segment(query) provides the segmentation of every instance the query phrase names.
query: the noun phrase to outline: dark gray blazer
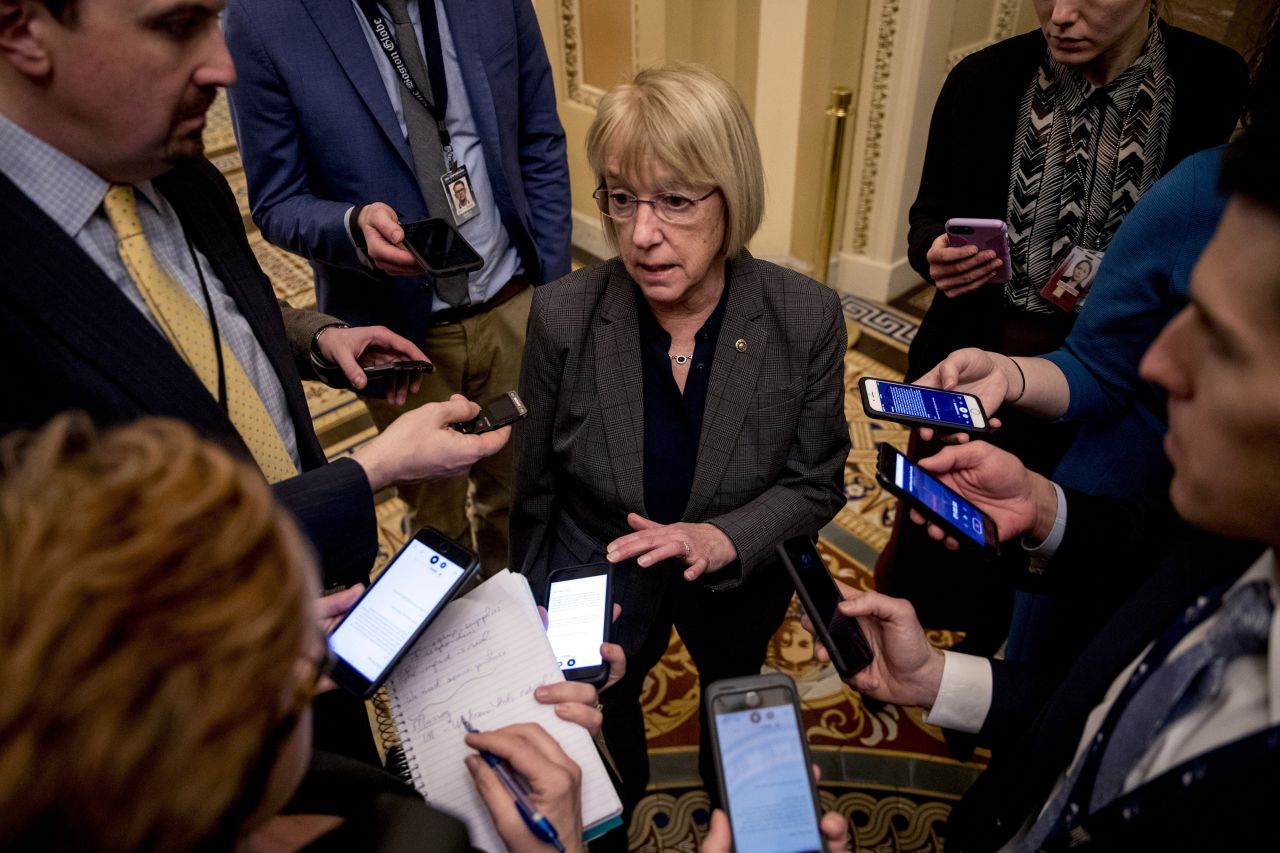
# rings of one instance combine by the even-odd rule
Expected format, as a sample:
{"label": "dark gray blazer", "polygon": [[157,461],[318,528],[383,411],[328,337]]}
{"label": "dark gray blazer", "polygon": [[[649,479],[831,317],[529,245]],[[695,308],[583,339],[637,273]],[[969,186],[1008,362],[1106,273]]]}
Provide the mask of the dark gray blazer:
{"label": "dark gray blazer", "polygon": [[[843,359],[848,341],[837,294],[801,275],[744,253],[728,264],[729,298],[713,362],[692,491],[682,520],[713,523],[730,537],[740,562],[707,578],[714,587],[733,586],[760,571],[781,570],[773,556],[775,543],[799,533],[816,534],[844,504],[843,471],[851,443],[844,411]],[[537,591],[550,570],[549,555],[562,565],[603,559],[605,544],[629,532],[627,512],[645,514],[643,478],[644,417],[637,307],[639,289],[616,257],[536,290],[531,310],[519,388],[530,415],[515,428],[516,485],[511,518],[512,568],[527,574]],[[642,635],[673,572],[624,564],[615,568],[614,597],[623,604],[624,636]]]}

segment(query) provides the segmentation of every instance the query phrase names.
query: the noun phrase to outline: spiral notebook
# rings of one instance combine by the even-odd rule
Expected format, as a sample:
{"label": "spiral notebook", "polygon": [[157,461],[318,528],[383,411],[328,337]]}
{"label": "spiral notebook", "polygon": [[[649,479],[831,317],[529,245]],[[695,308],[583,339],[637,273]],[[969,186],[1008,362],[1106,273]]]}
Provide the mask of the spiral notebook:
{"label": "spiral notebook", "polygon": [[540,685],[563,680],[525,577],[504,570],[446,608],[399,664],[386,686],[386,702],[375,702],[380,735],[388,752],[388,767],[413,784],[429,803],[466,821],[473,847],[493,853],[506,850],[462,760],[475,752],[464,743],[463,718],[482,731],[517,723],[537,722],[553,736],[582,770],[582,815],[587,837],[595,837],[620,824],[621,804],[588,731],[557,717],[552,706],[537,703],[532,692]]}

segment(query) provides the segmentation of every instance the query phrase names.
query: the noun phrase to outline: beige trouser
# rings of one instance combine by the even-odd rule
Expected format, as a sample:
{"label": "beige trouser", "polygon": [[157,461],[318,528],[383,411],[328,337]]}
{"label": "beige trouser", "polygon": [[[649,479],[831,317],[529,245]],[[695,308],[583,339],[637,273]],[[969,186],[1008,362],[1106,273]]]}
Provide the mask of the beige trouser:
{"label": "beige trouser", "polygon": [[[373,420],[381,431],[402,412],[428,402],[445,400],[455,392],[481,403],[517,387],[527,322],[532,298],[532,286],[528,288],[498,307],[452,324],[431,327],[423,348],[435,366],[435,372],[424,375],[420,392],[410,397],[404,408],[391,406],[384,400],[366,399]],[[508,565],[509,519],[514,473],[510,441],[500,452],[473,465],[468,475],[401,486],[397,493],[409,505],[411,529],[430,525],[477,552],[481,559],[481,575],[488,578]],[[472,515],[468,520],[466,506],[470,497]]]}

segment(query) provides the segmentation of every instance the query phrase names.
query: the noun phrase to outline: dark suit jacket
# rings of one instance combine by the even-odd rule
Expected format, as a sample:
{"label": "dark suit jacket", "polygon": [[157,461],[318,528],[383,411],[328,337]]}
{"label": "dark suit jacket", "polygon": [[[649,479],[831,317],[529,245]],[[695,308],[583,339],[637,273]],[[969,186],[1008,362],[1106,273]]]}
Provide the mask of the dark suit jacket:
{"label": "dark suit jacket", "polygon": [[[187,421],[201,434],[251,462],[252,457],[228,417],[169,343],[69,237],[12,183],[0,175],[0,229],[7,237],[0,246],[0,357],[11,369],[0,412],[0,431],[36,427],[61,410],[79,408],[102,424],[122,423],[144,416],[165,416]],[[291,511],[316,546],[329,581],[366,579],[376,551],[376,525],[369,483],[361,468],[350,460],[327,465],[311,424],[298,369],[311,372],[307,351],[314,328],[333,318],[288,310],[291,342],[270,284],[252,255],[230,187],[209,162],[201,160],[182,164],[153,183],[175,209],[195,246],[209,261],[245,316],[280,379],[296,434],[304,474],[276,485],[275,494]]]}
{"label": "dark suit jacket", "polygon": [[384,771],[339,755],[316,751],[298,790],[282,810],[281,814],[336,815],[345,818],[342,826],[305,848],[305,853],[358,850],[373,853],[406,853],[428,849],[442,853],[461,853],[472,850],[466,826],[457,818],[428,806],[413,787]]}
{"label": "dark suit jacket", "polygon": [[[1100,703],[1113,680],[1201,593],[1244,572],[1261,554],[1261,545],[1206,534],[1180,523],[1152,525],[1143,537],[1117,535],[1136,518],[1131,512],[1114,513],[1115,500],[1071,495],[1068,531],[1057,559],[1066,557],[1104,578],[1107,565],[1121,572],[1126,561],[1154,561],[1157,566],[1096,632],[1086,623],[1076,627],[1085,635],[1078,658],[1064,678],[1045,678],[1036,668],[993,660],[993,702],[981,735],[994,744],[992,763],[953,811],[948,825],[947,850],[996,850],[1045,804],[1057,778],[1071,763],[1089,713]],[[1276,789],[1261,783],[1261,776],[1245,773],[1243,778],[1219,778],[1148,799],[1136,816],[1094,836],[1094,849],[1249,849],[1239,841],[1265,831],[1261,814],[1251,814],[1248,805]],[[1280,763],[1280,752],[1259,756],[1257,772],[1275,779]]]}
{"label": "dark suit jacket", "polygon": [[[229,93],[249,187],[254,220],[268,240],[312,260],[320,307],[354,324],[383,323],[416,342],[425,339],[432,306],[421,276],[391,277],[363,265],[348,235],[343,215],[352,204],[386,202],[406,221],[442,214],[428,212],[413,170],[412,155],[380,77],[364,35],[368,25],[349,0],[231,0],[225,14],[226,38],[237,68],[238,82]],[[520,254],[526,275],[535,282],[552,281],[570,272],[571,211],[564,134],[557,113],[551,71],[530,0],[445,0],[445,10],[466,86],[465,98],[482,142],[485,162],[504,226]],[[451,93],[451,101],[462,101],[463,93]]]}
{"label": "dark suit jacket", "polygon": [[[745,251],[728,266],[729,296],[712,366],[696,469],[683,521],[714,523],[735,544],[740,564],[705,577],[714,586],[732,585],[760,571],[781,570],[773,556],[776,542],[801,533],[816,534],[844,504],[843,471],[851,444],[844,412],[843,362],[847,335],[837,294],[802,275],[751,257]],[[629,531],[627,512],[645,514],[643,478],[643,401],[637,306],[640,291],[616,258],[579,272],[534,292],[519,389],[530,415],[515,428],[516,485],[511,518],[512,567],[527,574],[537,589],[551,568],[547,556],[559,553],[585,563],[602,558],[606,544]],[[614,575],[615,598],[624,604],[616,632],[622,637],[642,636],[671,573],[619,564]]]}

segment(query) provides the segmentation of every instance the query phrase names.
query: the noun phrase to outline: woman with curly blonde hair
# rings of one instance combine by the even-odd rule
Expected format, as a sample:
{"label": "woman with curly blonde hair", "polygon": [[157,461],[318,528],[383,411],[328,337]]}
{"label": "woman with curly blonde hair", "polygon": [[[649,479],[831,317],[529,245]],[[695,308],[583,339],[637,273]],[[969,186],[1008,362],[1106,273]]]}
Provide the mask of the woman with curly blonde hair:
{"label": "woman with curly blonde hair", "polygon": [[234,849],[249,830],[278,809],[300,781],[309,752],[309,703],[325,647],[310,604],[318,592],[312,560],[292,522],[273,501],[262,477],[174,421],[151,420],[100,434],[80,417],[60,416],[38,434],[13,436],[0,445],[0,681],[0,845],[5,849],[147,851]]}

